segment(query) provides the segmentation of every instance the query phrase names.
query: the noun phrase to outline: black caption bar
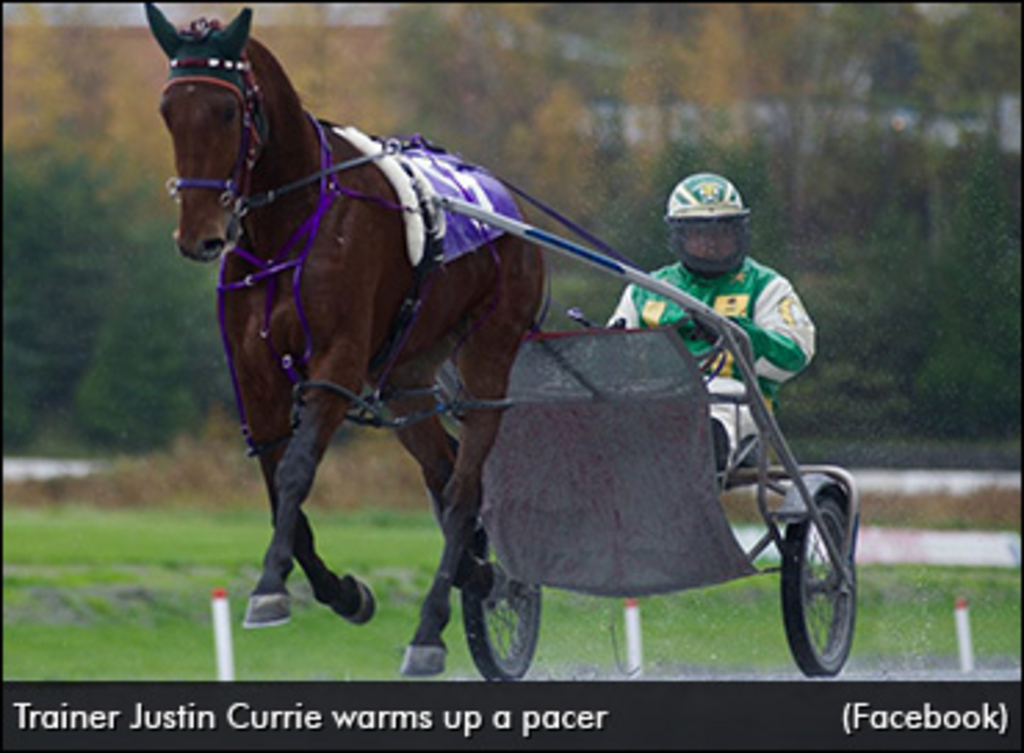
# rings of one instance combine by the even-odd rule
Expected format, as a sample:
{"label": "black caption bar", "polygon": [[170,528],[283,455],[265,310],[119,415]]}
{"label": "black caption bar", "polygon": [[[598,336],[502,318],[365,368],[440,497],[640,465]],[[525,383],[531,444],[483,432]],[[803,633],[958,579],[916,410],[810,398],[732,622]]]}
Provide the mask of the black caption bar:
{"label": "black caption bar", "polygon": [[568,682],[493,684],[474,682],[218,683],[4,683],[4,749],[125,750],[235,749],[522,750],[837,749],[1020,749],[1021,682],[945,682],[879,683],[809,681],[801,682],[632,682],[598,683]]}

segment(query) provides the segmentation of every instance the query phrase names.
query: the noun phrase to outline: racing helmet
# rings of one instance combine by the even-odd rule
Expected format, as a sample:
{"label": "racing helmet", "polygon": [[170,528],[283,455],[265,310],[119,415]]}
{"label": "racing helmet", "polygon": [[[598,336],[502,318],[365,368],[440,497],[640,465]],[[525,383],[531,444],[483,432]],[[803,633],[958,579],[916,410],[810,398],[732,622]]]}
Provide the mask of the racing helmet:
{"label": "racing helmet", "polygon": [[749,250],[749,210],[745,207],[740,193],[731,182],[716,174],[704,172],[687,176],[674,187],[669,197],[666,218],[669,229],[669,244],[672,251],[688,269],[702,276],[713,277],[732,272],[740,267]]}

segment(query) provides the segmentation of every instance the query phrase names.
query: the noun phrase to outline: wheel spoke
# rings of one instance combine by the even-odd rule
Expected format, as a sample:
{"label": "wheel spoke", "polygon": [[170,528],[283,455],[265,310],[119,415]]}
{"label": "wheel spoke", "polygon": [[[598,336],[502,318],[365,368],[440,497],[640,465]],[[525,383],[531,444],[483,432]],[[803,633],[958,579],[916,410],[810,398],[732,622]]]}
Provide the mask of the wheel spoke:
{"label": "wheel spoke", "polygon": [[485,678],[507,680],[520,678],[526,673],[533,656],[539,631],[540,605],[540,589],[509,580],[498,564],[492,561],[496,575],[496,587],[484,598],[463,591],[463,605],[467,636],[474,661]]}
{"label": "wheel spoke", "polygon": [[787,532],[787,542],[792,548],[793,555],[785,561],[783,572],[783,605],[786,631],[794,657],[804,673],[812,676],[836,674],[845,662],[852,641],[855,589],[853,583],[847,583],[829,555],[825,536],[838,544],[843,538],[845,519],[839,504],[829,497],[822,497],[818,503],[823,525],[821,530],[809,520],[792,526]]}

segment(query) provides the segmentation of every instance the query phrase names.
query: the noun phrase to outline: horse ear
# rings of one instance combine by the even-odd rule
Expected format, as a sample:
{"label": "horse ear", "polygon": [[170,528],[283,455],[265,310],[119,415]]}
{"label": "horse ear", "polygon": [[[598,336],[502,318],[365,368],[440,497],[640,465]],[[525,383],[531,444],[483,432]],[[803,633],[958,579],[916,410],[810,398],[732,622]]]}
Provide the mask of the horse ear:
{"label": "horse ear", "polygon": [[234,59],[239,58],[249,36],[252,16],[251,8],[245,8],[220,34],[224,47],[225,58]]}
{"label": "horse ear", "polygon": [[168,58],[173,58],[183,41],[175,28],[153,3],[146,3],[145,8],[148,22],[153,34]]}

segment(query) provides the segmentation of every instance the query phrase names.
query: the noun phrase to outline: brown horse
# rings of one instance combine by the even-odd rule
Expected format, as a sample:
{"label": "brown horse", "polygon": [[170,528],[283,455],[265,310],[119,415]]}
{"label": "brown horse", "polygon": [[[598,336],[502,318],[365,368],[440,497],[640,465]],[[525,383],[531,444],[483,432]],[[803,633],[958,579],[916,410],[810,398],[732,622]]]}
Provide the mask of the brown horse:
{"label": "brown horse", "polygon": [[[177,178],[170,181],[181,205],[175,240],[183,256],[205,262],[221,259],[220,310],[223,337],[246,437],[258,455],[272,506],[274,530],[246,616],[246,626],[259,627],[285,622],[291,613],[285,582],[296,558],[310,580],[316,599],[355,624],[367,622],[375,610],[371,591],[351,575],[338,578],[317,555],[310,523],[301,509],[327,445],[366,384],[380,383],[380,394],[395,394],[388,407],[398,416],[429,410],[436,400],[427,394],[441,365],[453,356],[467,394],[482,401],[502,399],[521,340],[533,323],[543,296],[544,262],[539,249],[511,236],[499,236],[484,248],[418,276],[407,254],[407,242],[397,194],[376,163],[335,130],[308,116],[278,60],[249,34],[251,11],[246,9],[226,27],[201,19],[180,32],[153,6],[147,4],[148,23],[172,65],[159,109],[173,141]],[[480,509],[482,466],[495,439],[500,419],[499,410],[479,409],[464,414],[458,442],[451,442],[437,416],[398,428],[401,443],[419,463],[445,538],[442,556],[401,669],[407,675],[443,672],[445,651],[441,635],[450,615],[450,587],[490,589],[493,572],[470,552]],[[403,319],[399,311],[412,300],[418,315]],[[302,397],[292,402],[297,384]]]}

